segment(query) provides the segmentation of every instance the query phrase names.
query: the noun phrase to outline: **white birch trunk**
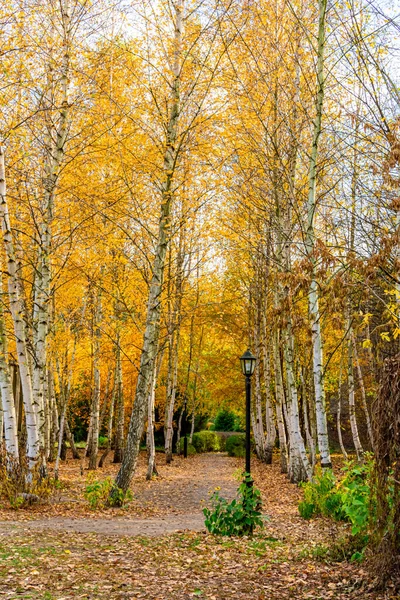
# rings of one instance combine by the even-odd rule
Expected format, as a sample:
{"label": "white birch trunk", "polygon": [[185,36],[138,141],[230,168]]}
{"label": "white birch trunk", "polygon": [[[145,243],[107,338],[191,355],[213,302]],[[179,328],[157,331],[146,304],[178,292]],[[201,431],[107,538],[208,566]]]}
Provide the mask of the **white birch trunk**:
{"label": "white birch trunk", "polygon": [[318,0],[319,10],[317,65],[317,84],[316,115],[314,120],[312,148],[310,158],[308,187],[309,185],[307,208],[308,218],[305,244],[307,255],[311,263],[312,270],[309,294],[309,310],[311,325],[313,353],[313,372],[315,396],[315,405],[318,442],[322,469],[332,468],[329,445],[326,410],[326,401],[325,397],[322,340],[320,320],[321,319],[319,306],[318,287],[316,279],[316,259],[314,255],[315,241],[314,223],[317,203],[316,194],[316,185],[318,150],[321,131],[324,96],[324,63],[325,27],[327,4],[327,0]]}
{"label": "white birch trunk", "polygon": [[19,292],[19,272],[18,272],[6,194],[4,154],[3,148],[0,148],[0,215],[3,239],[7,260],[8,288],[11,314],[13,319],[20,376],[22,387],[25,412],[27,436],[27,454],[29,471],[33,469],[37,462],[39,455],[39,434],[33,397],[31,376],[25,335],[24,308]]}
{"label": "white birch trunk", "polygon": [[349,405],[349,417],[353,440],[356,452],[358,462],[362,463],[364,459],[363,457],[364,453],[359,436],[357,423],[355,409],[355,394],[354,377],[353,354],[352,332],[352,328],[350,325],[348,336],[348,383]]}
{"label": "white birch trunk", "polygon": [[100,410],[101,376],[100,375],[100,353],[101,331],[100,327],[102,310],[101,303],[101,294],[100,290],[97,290],[94,311],[94,325],[93,356],[93,371],[94,375],[93,386],[93,396],[91,412],[92,414],[92,431],[89,461],[89,469],[94,471],[97,467],[97,461],[99,432]]}
{"label": "white birch trunk", "polygon": [[293,351],[293,335],[291,325],[291,319],[289,314],[287,325],[284,334],[284,352],[286,368],[287,384],[289,399],[288,411],[290,444],[289,447],[289,458],[288,473],[290,480],[294,483],[298,483],[302,481],[312,480],[312,472],[310,463],[308,459],[304,441],[300,429],[299,408],[297,388],[295,378]]}
{"label": "white birch trunk", "polygon": [[5,327],[2,297],[3,299],[2,276],[0,275],[0,373],[1,401],[1,414],[0,443],[3,439],[3,426],[4,430],[5,447],[6,451],[15,462],[19,460],[17,421],[11,376],[8,361],[8,342],[6,334]]}
{"label": "white birch trunk", "polygon": [[116,391],[115,403],[116,407],[115,439],[114,448],[114,456],[113,463],[122,463],[124,453],[125,437],[124,433],[125,425],[125,411],[123,387],[123,383],[121,359],[120,334],[119,328],[117,328],[116,345],[115,356],[116,354],[116,365],[114,386]]}
{"label": "white birch trunk", "polygon": [[279,441],[281,472],[286,474],[288,470],[288,452],[285,426],[283,408],[285,402],[283,382],[281,363],[279,347],[280,346],[279,337],[279,331],[276,331],[274,338],[274,360],[275,382],[276,413],[277,419]]}
{"label": "white birch trunk", "polygon": [[148,423],[147,427],[148,445],[148,467],[146,475],[146,480],[151,480],[154,475],[158,475],[155,458],[156,458],[155,444],[154,433],[154,422],[155,400],[155,392],[157,375],[155,366],[154,370],[154,374],[151,382],[148,400]]}
{"label": "white birch trunk", "polygon": [[135,471],[147,408],[147,396],[152,375],[153,365],[157,351],[161,316],[161,300],[166,254],[169,241],[169,230],[171,209],[173,194],[173,185],[176,160],[176,151],[175,146],[177,141],[180,104],[180,87],[184,14],[184,2],[174,5],[175,11],[175,20],[173,81],[171,87],[170,108],[166,139],[163,170],[164,178],[160,211],[159,226],[148,301],[146,323],[144,338],[140,361],[140,368],[124,458],[120,469],[115,480],[116,486],[126,491]]}
{"label": "white birch trunk", "polygon": [[274,413],[271,398],[271,375],[270,354],[267,348],[266,316],[266,309],[263,310],[263,330],[262,343],[263,363],[265,390],[266,395],[265,400],[265,420],[266,428],[265,451],[265,460],[266,464],[272,464],[272,459],[273,449],[275,445],[276,437],[276,426]]}
{"label": "white birch trunk", "polygon": [[[52,227],[55,194],[63,158],[68,129],[68,115],[69,111],[68,96],[70,61],[70,41],[71,33],[69,7],[69,0],[61,0],[60,5],[63,51],[60,80],[61,95],[60,99],[59,122],[57,127],[48,126],[47,153],[45,165],[44,188],[42,211],[42,221],[40,225],[40,246],[39,261],[35,278],[34,303],[34,345],[35,359],[33,364],[32,383],[33,400],[37,413],[41,450],[45,455],[46,441],[46,418],[48,413],[49,399],[45,396],[47,375],[47,340],[50,324],[51,263]],[[49,85],[50,95],[54,85],[54,74],[49,68]],[[47,108],[50,112],[53,108],[53,97],[47,98]]]}
{"label": "white birch trunk", "polygon": [[342,390],[342,361],[341,359],[339,376],[338,391],[338,397],[337,420],[337,430],[340,447],[345,460],[349,459],[345,448],[343,442],[341,426],[341,412]]}

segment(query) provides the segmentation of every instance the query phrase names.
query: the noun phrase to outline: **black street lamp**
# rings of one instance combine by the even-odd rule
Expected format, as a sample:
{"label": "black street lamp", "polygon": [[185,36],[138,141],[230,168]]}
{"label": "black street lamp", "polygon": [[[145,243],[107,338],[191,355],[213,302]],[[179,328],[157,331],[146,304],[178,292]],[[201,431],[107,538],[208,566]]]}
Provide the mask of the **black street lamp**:
{"label": "black street lamp", "polygon": [[250,437],[251,421],[250,417],[251,403],[251,381],[250,379],[255,370],[256,358],[248,349],[240,359],[242,371],[245,377],[246,401],[246,459],[245,470],[249,475],[251,466],[250,463]]}

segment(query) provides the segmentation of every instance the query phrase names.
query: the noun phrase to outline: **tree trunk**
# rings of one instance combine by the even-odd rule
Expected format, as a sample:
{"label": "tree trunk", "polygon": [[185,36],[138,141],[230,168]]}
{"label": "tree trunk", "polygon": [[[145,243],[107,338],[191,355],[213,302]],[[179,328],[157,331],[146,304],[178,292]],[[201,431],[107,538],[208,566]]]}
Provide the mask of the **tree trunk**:
{"label": "tree trunk", "polygon": [[265,389],[265,417],[266,429],[265,450],[264,452],[266,464],[272,464],[272,457],[276,439],[276,426],[274,413],[271,400],[271,376],[270,353],[267,347],[266,316],[266,306],[263,311],[263,324],[262,347],[264,377]]}
{"label": "tree trunk", "polygon": [[106,459],[111,449],[113,426],[114,409],[116,393],[117,393],[117,387],[114,379],[114,387],[112,392],[110,405],[108,418],[107,439],[107,446],[100,459],[98,466],[101,468],[103,467]]}
{"label": "tree trunk", "polygon": [[341,425],[341,411],[342,389],[342,361],[341,359],[339,376],[338,391],[338,396],[337,419],[337,430],[340,447],[345,460],[349,459],[347,453],[343,443]]}
{"label": "tree trunk", "polygon": [[47,137],[45,146],[47,150],[44,169],[44,190],[41,208],[42,220],[39,225],[40,241],[40,249],[34,284],[34,306],[33,335],[34,357],[32,377],[32,386],[33,402],[36,410],[41,452],[46,457],[46,425],[49,412],[49,397],[45,394],[47,383],[47,338],[50,326],[51,265],[52,239],[52,225],[54,209],[54,200],[68,132],[68,119],[69,109],[68,96],[70,61],[70,49],[71,33],[69,8],[69,0],[61,0],[60,5],[63,52],[59,83],[61,91],[58,126],[53,126],[54,96],[55,78],[51,64],[51,57],[48,72],[48,93],[45,97],[45,107],[48,112]]}
{"label": "tree trunk", "polygon": [[93,371],[94,375],[93,386],[93,396],[91,414],[92,412],[92,431],[90,452],[89,459],[89,470],[95,470],[97,467],[97,462],[99,431],[100,403],[101,384],[100,375],[100,347],[101,331],[100,327],[102,310],[101,303],[101,291],[97,289],[94,310],[94,321],[93,358]]}
{"label": "tree trunk", "polygon": [[156,363],[154,366],[154,372],[150,386],[148,398],[148,426],[147,430],[148,440],[148,467],[146,477],[147,480],[151,480],[154,474],[156,477],[158,474],[156,463],[155,441],[154,436],[154,421],[155,399],[155,393],[157,374]]}
{"label": "tree trunk", "polygon": [[169,241],[169,234],[170,216],[173,192],[174,173],[177,155],[175,147],[177,138],[180,104],[180,91],[182,40],[184,17],[184,3],[174,4],[175,14],[175,22],[173,80],[171,88],[170,115],[168,123],[166,145],[163,171],[164,177],[158,233],[150,287],[145,330],[140,362],[140,368],[124,458],[122,464],[115,481],[115,485],[126,492],[135,471],[147,408],[148,392],[153,370],[153,364],[156,355],[158,344],[161,314],[161,299],[166,253]]}
{"label": "tree trunk", "polygon": [[348,342],[348,383],[349,405],[349,417],[352,434],[358,462],[362,463],[364,459],[363,458],[364,452],[360,441],[355,410],[355,394],[354,379],[353,356],[352,327],[349,325]]}
{"label": "tree trunk", "polygon": [[7,260],[8,286],[10,308],[13,320],[20,376],[22,385],[26,424],[27,438],[27,454],[29,471],[32,471],[38,460],[40,448],[39,443],[39,431],[37,421],[36,409],[34,403],[32,389],[32,384],[26,340],[24,317],[24,308],[20,293],[19,272],[17,268],[17,264],[6,195],[5,169],[3,148],[0,148],[0,215],[3,239]]}
{"label": "tree trunk", "polygon": [[70,428],[67,417],[66,419],[65,417],[64,424],[66,438],[70,445],[71,450],[73,457],[73,459],[78,460],[81,458],[77,448],[75,444],[74,437],[70,429]]}
{"label": "tree trunk", "polygon": [[289,429],[289,457],[288,474],[291,481],[295,483],[312,479],[312,473],[311,466],[308,459],[304,442],[300,428],[298,394],[294,375],[293,342],[293,337],[290,314],[284,334],[284,351],[286,370],[287,384],[289,400],[288,407]]}
{"label": "tree trunk", "polygon": [[120,340],[120,333],[118,329],[116,340],[116,348],[115,352],[116,358],[115,376],[114,380],[116,411],[115,438],[114,445],[114,456],[113,463],[121,463],[124,455],[125,437],[124,433],[125,427],[125,410],[123,388]]}
{"label": "tree trunk", "polygon": [[315,396],[315,405],[318,443],[322,469],[328,469],[332,467],[329,445],[326,410],[321,325],[321,318],[319,306],[318,284],[316,278],[315,238],[314,222],[317,208],[316,189],[318,149],[321,131],[325,81],[324,76],[324,55],[327,0],[319,0],[319,16],[317,50],[317,84],[316,115],[314,120],[312,145],[309,168],[307,211],[308,215],[306,237],[305,243],[307,255],[310,261],[312,270],[309,294],[309,311],[311,324],[313,355],[313,372]]}
{"label": "tree trunk", "polygon": [[11,376],[8,361],[8,342],[6,334],[4,319],[2,297],[3,299],[2,282],[2,277],[0,273],[0,376],[1,398],[0,406],[1,410],[0,444],[3,438],[3,426],[4,428],[5,449],[14,462],[18,462],[19,460],[17,421]]}

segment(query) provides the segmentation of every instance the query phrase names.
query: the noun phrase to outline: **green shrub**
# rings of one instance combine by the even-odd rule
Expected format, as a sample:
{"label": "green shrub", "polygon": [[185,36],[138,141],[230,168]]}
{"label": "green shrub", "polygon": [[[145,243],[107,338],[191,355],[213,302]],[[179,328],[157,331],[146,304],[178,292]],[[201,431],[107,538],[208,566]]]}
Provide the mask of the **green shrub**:
{"label": "green shrub", "polygon": [[201,453],[205,452],[205,442],[204,438],[200,435],[200,432],[197,432],[193,434],[192,439],[192,444],[194,447],[197,453]]}
{"label": "green shrub", "polygon": [[236,420],[236,416],[233,412],[228,409],[221,409],[217,414],[214,421],[213,428],[214,431],[219,431],[230,432],[235,431]]}
{"label": "green shrub", "polygon": [[238,435],[233,435],[227,438],[226,443],[226,450],[229,456],[240,457],[245,457],[245,435],[241,434],[236,434]]}
{"label": "green shrub", "polygon": [[220,448],[219,439],[214,431],[203,431],[197,432],[193,434],[192,443],[195,449],[198,453],[219,451]]}
{"label": "green shrub", "polygon": [[219,451],[221,452],[225,452],[226,450],[226,440],[227,438],[223,436],[218,436],[219,442]]}
{"label": "green shrub", "polygon": [[99,436],[98,443],[99,448],[106,448],[108,444],[108,438],[104,436]]}
{"label": "green shrub", "polygon": [[245,481],[239,486],[238,491],[237,498],[229,503],[225,499],[220,497],[217,490],[211,498],[212,508],[204,508],[203,512],[205,516],[205,524],[208,531],[216,535],[229,536],[236,536],[251,535],[255,527],[259,526],[262,527],[263,523],[261,516],[261,495],[259,490],[248,483],[252,482],[250,474],[245,474]]}
{"label": "green shrub", "polygon": [[308,519],[317,514],[326,514],[326,503],[328,495],[330,495],[335,485],[335,479],[331,470],[327,470],[322,474],[316,476],[313,482],[308,482],[303,486],[304,492],[304,500],[299,505],[299,512],[303,518]]}
{"label": "green shrub", "polygon": [[316,515],[329,516],[337,520],[342,520],[351,523],[351,531],[352,539],[356,541],[356,551],[352,554],[351,559],[357,561],[362,560],[364,548],[368,542],[369,529],[370,525],[376,518],[376,510],[375,501],[371,492],[371,479],[372,461],[368,461],[362,465],[350,463],[346,465],[344,478],[337,484],[331,469],[317,476],[314,481],[304,484],[304,499],[299,505],[299,512],[303,518],[308,519]]}

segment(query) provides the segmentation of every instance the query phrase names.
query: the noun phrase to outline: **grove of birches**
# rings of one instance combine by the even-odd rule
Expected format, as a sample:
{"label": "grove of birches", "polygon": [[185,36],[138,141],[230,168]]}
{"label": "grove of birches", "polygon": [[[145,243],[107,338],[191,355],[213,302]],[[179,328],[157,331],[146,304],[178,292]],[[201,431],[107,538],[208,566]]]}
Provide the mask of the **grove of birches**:
{"label": "grove of birches", "polygon": [[141,448],[147,445],[149,479],[160,461],[169,463],[180,449],[183,426],[190,439],[201,421],[203,430],[221,408],[232,411],[244,422],[244,381],[238,358],[249,347],[258,360],[252,380],[251,416],[253,447],[260,462],[276,461],[293,484],[314,480],[315,475],[335,467],[334,453],[362,463],[374,455],[394,485],[395,512],[400,512],[400,169],[399,6],[389,2],[350,0],[7,0],[0,6],[0,210],[1,232],[0,375],[1,397],[0,428],[4,472],[23,469],[26,493],[37,479],[60,476],[65,448],[85,441],[86,469],[100,471],[99,435],[108,439],[106,450],[119,465],[114,485],[124,493],[130,488]]}

